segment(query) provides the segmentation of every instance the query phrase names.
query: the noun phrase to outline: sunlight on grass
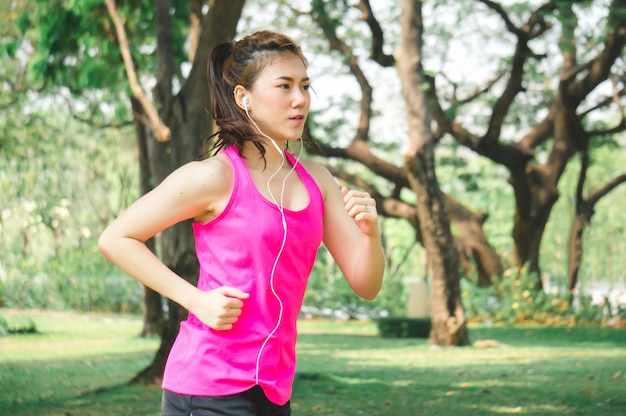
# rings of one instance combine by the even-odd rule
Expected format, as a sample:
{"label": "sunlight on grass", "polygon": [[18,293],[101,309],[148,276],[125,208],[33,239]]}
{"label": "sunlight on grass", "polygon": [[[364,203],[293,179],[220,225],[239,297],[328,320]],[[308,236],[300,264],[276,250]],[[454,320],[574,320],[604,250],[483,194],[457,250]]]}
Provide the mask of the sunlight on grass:
{"label": "sunlight on grass", "polygon": [[[626,404],[623,394],[625,390],[626,337],[623,332],[588,329],[534,328],[470,328],[473,339],[497,339],[501,348],[433,348],[426,340],[386,339],[367,335],[376,332],[362,323],[342,334],[346,324],[313,321],[302,325],[299,353],[299,373],[306,376],[296,380],[294,397],[301,408],[317,409],[320,414],[343,415],[361,414],[372,415],[488,415],[513,413],[529,415],[623,415]],[[358,398],[356,402],[343,393],[347,387]],[[309,378],[307,374],[323,374],[325,377]]]}
{"label": "sunlight on grass", "polygon": [[64,403],[74,401],[90,401],[85,395],[90,392],[125,384],[137,372],[148,365],[158,343],[158,339],[142,339],[137,336],[143,323],[135,317],[117,317],[63,313],[46,313],[28,312],[37,324],[38,333],[0,338],[0,409],[7,409],[11,415],[29,414],[29,408],[40,408],[45,404]]}
{"label": "sunlight on grass", "polygon": [[[368,416],[528,415],[623,416],[626,412],[626,334],[622,331],[595,328],[469,328],[472,340],[490,339],[499,341],[495,348],[439,348],[431,346],[426,339],[391,339],[379,337],[375,323],[365,322],[311,320],[299,322],[298,366],[292,401],[293,415]],[[131,317],[29,312],[40,332],[36,334],[11,336],[0,339],[0,416],[58,416],[159,415],[161,389],[157,386],[128,385],[126,381],[150,363],[159,343],[157,339],[137,338],[142,322],[136,317]]]}
{"label": "sunlight on grass", "polygon": [[46,313],[30,312],[30,316],[37,321],[38,332],[33,334],[14,336],[0,342],[0,362],[9,358],[13,362],[27,361],[28,362],[68,358],[74,359],[82,357],[87,357],[100,353],[130,353],[143,351],[154,346],[154,340],[138,338],[142,323],[138,318],[122,317],[94,316],[65,313]]}
{"label": "sunlight on grass", "polygon": [[494,413],[499,414],[519,414],[523,412],[523,407],[519,406],[511,408],[509,407],[497,406],[495,407],[490,407],[489,410]]}

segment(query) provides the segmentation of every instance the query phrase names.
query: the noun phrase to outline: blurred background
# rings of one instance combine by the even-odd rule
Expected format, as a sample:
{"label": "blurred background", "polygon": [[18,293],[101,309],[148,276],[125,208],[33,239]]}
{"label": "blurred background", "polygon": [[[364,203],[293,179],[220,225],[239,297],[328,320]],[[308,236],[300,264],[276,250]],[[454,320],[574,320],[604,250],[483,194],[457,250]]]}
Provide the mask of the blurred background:
{"label": "blurred background", "polygon": [[[624,54],[626,10],[623,1],[504,1],[470,0],[413,2],[419,35],[406,39],[401,0],[198,1],[0,0],[0,302],[4,308],[143,314],[145,334],[161,334],[173,308],[106,261],[95,245],[101,230],[132,202],[178,166],[198,156],[202,142],[212,132],[205,70],[207,51],[215,43],[263,29],[285,32],[299,42],[308,58],[314,94],[307,130],[307,155],[327,165],[340,183],[369,191],[378,202],[388,263],[383,291],[373,303],[354,297],[329,255],[321,247],[305,300],[303,318],[325,317],[363,319],[408,315],[410,299],[442,303],[433,291],[431,263],[438,253],[424,248],[425,227],[407,161],[420,139],[414,137],[416,120],[427,126],[428,134],[419,136],[431,151],[434,164],[426,180],[447,203],[443,227],[449,230],[457,267],[443,279],[455,288],[468,321],[557,323],[572,320],[618,325],[626,310],[626,189],[625,80]],[[152,247],[172,267],[193,281],[193,261],[185,259],[191,246],[173,246],[171,235],[161,235]],[[413,60],[419,63],[421,107],[411,103],[410,79],[401,71]],[[168,137],[160,135],[158,119],[171,130]],[[155,109],[159,119],[151,118],[148,109]]]}

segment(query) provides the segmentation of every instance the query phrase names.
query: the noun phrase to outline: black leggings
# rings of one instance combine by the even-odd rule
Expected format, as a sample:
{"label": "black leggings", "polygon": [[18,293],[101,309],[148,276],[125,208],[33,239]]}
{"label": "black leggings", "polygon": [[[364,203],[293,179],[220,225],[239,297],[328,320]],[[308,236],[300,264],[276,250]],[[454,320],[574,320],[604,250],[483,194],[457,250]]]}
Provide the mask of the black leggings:
{"label": "black leggings", "polygon": [[161,408],[163,416],[291,416],[290,402],[280,406],[269,401],[260,386],[256,386],[246,391],[235,395],[221,396],[194,396],[179,394],[164,389]]}

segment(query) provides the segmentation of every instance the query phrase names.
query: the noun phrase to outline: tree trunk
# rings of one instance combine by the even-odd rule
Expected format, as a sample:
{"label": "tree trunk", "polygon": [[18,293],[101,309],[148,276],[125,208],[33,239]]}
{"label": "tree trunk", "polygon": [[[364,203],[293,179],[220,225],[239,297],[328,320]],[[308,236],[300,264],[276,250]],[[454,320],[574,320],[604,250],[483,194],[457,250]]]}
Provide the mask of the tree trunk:
{"label": "tree trunk", "polygon": [[[172,132],[171,138],[168,142],[149,141],[150,166],[155,183],[159,183],[174,170],[185,163],[197,159],[204,141],[212,132],[212,120],[208,111],[210,100],[206,76],[206,65],[210,50],[217,44],[234,38],[245,0],[232,0],[228,2],[211,1],[208,12],[204,19],[201,33],[192,68],[188,78],[177,95],[172,97],[171,81],[173,77],[173,55],[171,43],[171,21],[167,12],[169,1],[160,1],[155,10],[155,29],[157,36],[157,84],[154,91],[160,115]],[[160,236],[161,257],[163,262],[178,274],[193,283],[197,282],[199,268],[195,253],[194,240],[190,221],[186,221],[163,231]],[[187,316],[186,310],[169,300],[167,321],[162,336],[161,344],[152,363],[134,378],[134,382],[160,382],[167,357],[178,332],[180,321]]]}
{"label": "tree trunk", "polygon": [[460,346],[469,344],[467,327],[461,300],[459,262],[450,228],[450,223],[444,196],[439,187],[435,171],[434,150],[434,140],[432,135],[425,93],[422,86],[425,81],[421,62],[423,24],[421,13],[422,2],[418,0],[402,0],[401,42],[398,54],[398,69],[407,110],[407,118],[411,145],[406,157],[406,162],[410,184],[417,196],[417,210],[420,222],[420,227],[432,275],[432,321],[431,342],[437,345],[448,346]]}
{"label": "tree trunk", "polygon": [[[450,217],[450,221],[459,229],[459,236],[454,240],[462,266],[467,277],[477,274],[476,284],[482,287],[491,285],[494,276],[501,276],[503,269],[501,258],[495,250],[489,243],[483,229],[483,225],[487,218],[487,214],[474,212],[449,195],[445,195],[446,203]],[[416,207],[400,200],[397,195],[383,196],[376,187],[362,178],[348,173],[338,166],[326,165],[333,175],[367,191],[375,198],[380,215],[393,218],[401,218],[407,221],[416,231],[416,239],[423,247],[423,242]],[[329,151],[316,138],[314,140],[320,146],[312,146],[307,150],[311,153],[327,157],[337,157],[356,160],[393,183],[396,189],[410,188],[407,169],[402,169],[389,165],[381,169],[382,162],[374,162],[364,155],[365,151],[357,151],[358,146],[352,145],[343,152],[336,151]],[[471,261],[475,261],[475,270]]]}
{"label": "tree trunk", "polygon": [[[450,217],[450,221],[456,226],[459,231],[459,236],[455,238],[455,243],[459,257],[461,267],[464,269],[466,276],[471,276],[476,272],[478,280],[474,283],[481,287],[491,286],[493,277],[502,275],[503,269],[501,258],[489,243],[484,233],[483,225],[489,215],[478,213],[470,210],[461,204],[455,198],[447,197],[445,201]],[[474,272],[471,262],[472,257],[476,265],[476,269]]]}
{"label": "tree trunk", "polygon": [[575,291],[578,281],[578,276],[582,262],[583,250],[583,242],[582,238],[584,230],[588,224],[587,220],[585,216],[576,214],[573,220],[568,243],[568,268],[567,272],[568,276],[568,287],[570,298],[570,305],[574,298]]}
{"label": "tree trunk", "polygon": [[[152,189],[151,182],[151,173],[149,163],[148,147],[149,131],[143,123],[144,117],[143,110],[140,103],[133,97],[131,97],[131,106],[133,113],[133,120],[138,150],[139,168],[139,185],[141,194],[146,194]],[[142,307],[143,327],[140,333],[141,337],[161,336],[164,325],[164,316],[161,295],[144,285],[142,285]],[[155,250],[155,239],[150,239],[145,243],[153,253]]]}
{"label": "tree trunk", "polygon": [[[520,268],[527,266],[528,272],[537,274],[536,290],[540,290],[543,286],[540,277],[541,270],[539,260],[541,242],[552,208],[558,199],[559,195],[557,187],[558,178],[550,178],[548,172],[553,170],[554,166],[543,166],[535,165],[529,162],[527,172],[512,180],[515,195],[516,209],[514,218],[513,237],[513,263]],[[512,178],[517,177],[513,173]]]}
{"label": "tree trunk", "polygon": [[626,181],[626,174],[622,174],[615,177],[600,187],[589,192],[585,199],[583,191],[589,165],[588,143],[586,143],[584,150],[580,152],[581,156],[581,167],[576,192],[575,213],[572,224],[568,244],[568,287],[570,295],[570,305],[573,300],[574,296],[583,255],[583,235],[585,228],[590,226],[592,217],[595,213],[595,206],[597,202],[615,188]]}
{"label": "tree trunk", "polygon": [[567,266],[568,282],[568,286],[571,304],[574,298],[574,291],[578,281],[578,275],[582,261],[583,249],[583,242],[582,238],[584,230],[589,224],[594,212],[594,206],[584,199],[583,193],[584,185],[589,165],[588,143],[585,143],[585,149],[580,152],[581,158],[581,166],[577,184],[575,206],[575,211],[568,242],[568,261]]}

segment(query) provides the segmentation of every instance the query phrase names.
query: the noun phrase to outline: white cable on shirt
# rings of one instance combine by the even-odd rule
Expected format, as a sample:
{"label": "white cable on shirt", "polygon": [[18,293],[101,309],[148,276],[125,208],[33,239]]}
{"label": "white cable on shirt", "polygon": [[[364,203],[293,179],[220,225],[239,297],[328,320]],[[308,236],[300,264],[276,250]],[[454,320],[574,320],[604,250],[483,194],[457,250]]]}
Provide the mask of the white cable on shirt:
{"label": "white cable on shirt", "polygon": [[278,174],[285,164],[285,154],[271,137],[270,137],[263,132],[249,114],[247,105],[245,111],[247,116],[261,134],[268,139],[282,156],[282,160],[280,165],[276,171],[268,178],[266,185],[269,195],[279,211],[281,216],[281,222],[283,229],[283,237],[279,251],[273,264],[270,276],[270,288],[272,293],[279,303],[279,313],[276,325],[266,338],[261,347],[257,356],[255,368],[255,384],[259,385],[259,372],[261,356],[268,342],[277,331],[281,325],[284,310],[284,306],[282,301],[275,289],[274,284],[274,277],[278,262],[284,250],[286,243],[288,229],[283,205],[284,203],[284,196],[286,181],[298,164],[302,153],[302,144],[297,158],[291,169],[285,176],[282,182],[280,197],[280,205],[273,193],[270,186],[271,180]]}

